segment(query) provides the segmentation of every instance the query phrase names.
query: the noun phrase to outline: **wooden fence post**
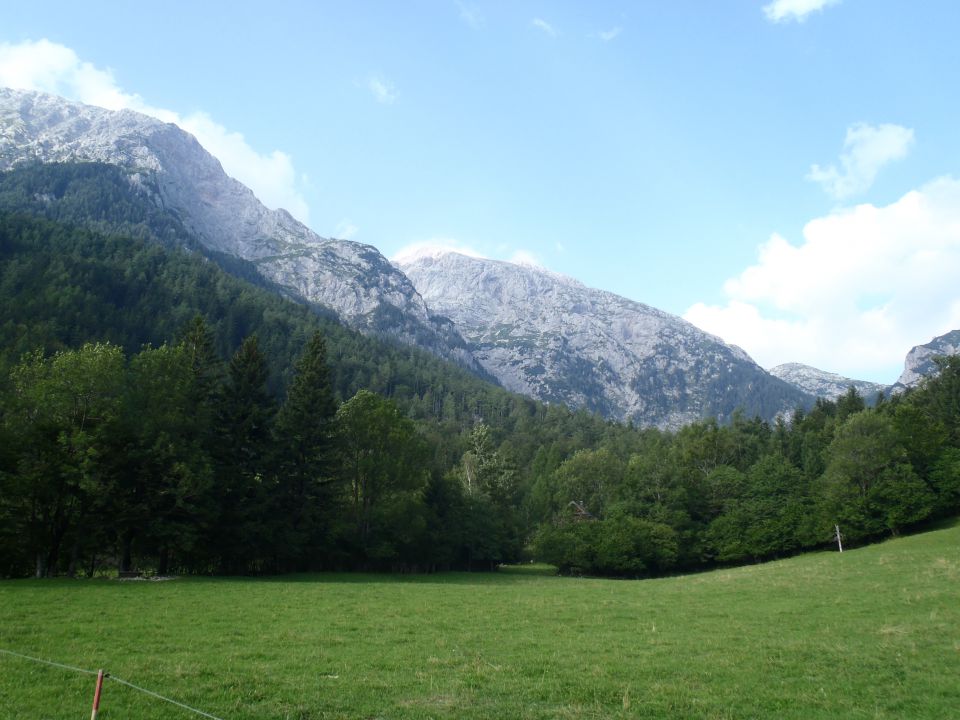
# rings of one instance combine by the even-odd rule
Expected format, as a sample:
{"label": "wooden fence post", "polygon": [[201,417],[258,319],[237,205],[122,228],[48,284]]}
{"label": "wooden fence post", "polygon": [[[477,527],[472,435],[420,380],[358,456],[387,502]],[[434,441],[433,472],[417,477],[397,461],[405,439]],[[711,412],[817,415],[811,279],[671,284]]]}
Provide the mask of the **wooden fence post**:
{"label": "wooden fence post", "polygon": [[96,685],[91,717],[91,720],[96,720],[98,714],[104,676],[104,672],[101,668],[97,675]]}

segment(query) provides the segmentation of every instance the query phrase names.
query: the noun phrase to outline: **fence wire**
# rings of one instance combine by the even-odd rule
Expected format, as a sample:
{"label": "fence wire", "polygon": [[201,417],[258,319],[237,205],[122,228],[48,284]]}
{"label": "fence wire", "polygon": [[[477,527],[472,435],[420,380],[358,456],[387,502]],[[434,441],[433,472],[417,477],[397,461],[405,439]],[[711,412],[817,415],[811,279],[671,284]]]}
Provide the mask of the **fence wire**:
{"label": "fence wire", "polygon": [[[105,671],[104,678],[112,681],[171,704],[198,715],[213,720],[223,720],[223,719],[150,690],[136,685],[113,675]],[[96,676],[99,672],[31,656],[0,648],[0,654],[6,655],[69,671]]]}

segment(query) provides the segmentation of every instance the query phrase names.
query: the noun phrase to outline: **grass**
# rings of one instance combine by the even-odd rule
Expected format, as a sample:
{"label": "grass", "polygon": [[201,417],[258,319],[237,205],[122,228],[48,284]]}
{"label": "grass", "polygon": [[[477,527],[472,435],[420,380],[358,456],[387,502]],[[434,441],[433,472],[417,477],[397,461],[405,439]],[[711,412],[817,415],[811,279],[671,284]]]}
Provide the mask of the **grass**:
{"label": "grass", "polygon": [[[820,553],[773,563],[683,577],[644,581],[556,578],[542,567],[510,568],[494,575],[457,573],[432,576],[328,575],[257,579],[179,579],[167,582],[73,581],[8,581],[0,583],[0,648],[90,669],[104,668],[124,679],[223,718],[402,718],[942,718],[957,715],[960,693],[960,524],[842,554]],[[94,678],[0,654],[0,706],[10,718],[81,718],[89,715]],[[104,690],[100,719],[199,717],[109,681]]]}

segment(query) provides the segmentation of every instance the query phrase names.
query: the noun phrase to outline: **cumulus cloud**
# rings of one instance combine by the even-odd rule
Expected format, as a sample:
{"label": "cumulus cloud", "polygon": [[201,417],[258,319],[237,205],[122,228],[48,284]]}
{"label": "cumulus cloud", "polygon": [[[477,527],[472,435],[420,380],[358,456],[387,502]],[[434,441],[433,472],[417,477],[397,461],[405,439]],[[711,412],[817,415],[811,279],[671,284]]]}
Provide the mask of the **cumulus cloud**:
{"label": "cumulus cloud", "polygon": [[508,261],[514,264],[542,268],[543,266],[535,254],[529,251],[521,249],[518,249],[512,253]]}
{"label": "cumulus cloud", "polygon": [[532,26],[536,27],[550,37],[557,37],[559,33],[556,28],[546,21],[540,18],[534,18],[531,22]]}
{"label": "cumulus cloud", "polygon": [[884,207],[865,204],[841,210],[807,223],[799,245],[775,234],[759,250],[758,262],[725,283],[726,304],[717,306],[698,303],[683,316],[696,325],[744,348],[765,368],[793,360],[857,378],[893,383],[909,348],[960,326],[960,291],[956,290],[960,269],[960,180],[946,177],[934,181]]}
{"label": "cumulus cloud", "polygon": [[373,75],[368,78],[367,87],[379,103],[384,104],[392,104],[398,99],[399,95],[395,87],[392,83],[378,75]]}
{"label": "cumulus cloud", "polygon": [[438,257],[444,254],[451,252],[478,258],[485,258],[485,256],[471,247],[455,239],[449,238],[436,238],[428,240],[412,243],[400,249],[391,256],[390,260],[396,264],[402,265],[416,260],[423,257]]}
{"label": "cumulus cloud", "polygon": [[793,20],[803,22],[810,13],[821,10],[830,5],[838,4],[841,0],[775,0],[762,8],[768,20],[777,23]]}
{"label": "cumulus cloud", "polygon": [[345,240],[350,240],[354,238],[360,230],[350,219],[345,218],[338,223],[334,229],[333,234],[334,238]]}
{"label": "cumulus cloud", "polygon": [[109,109],[116,110],[127,108],[141,110],[148,107],[140,96],[123,92],[118,86],[110,69],[98,69],[90,63],[82,61],[71,48],[44,39],[39,41],[28,41],[18,44],[0,43],[0,85],[17,89],[41,91],[60,95]]}
{"label": "cumulus cloud", "polygon": [[847,129],[844,145],[844,151],[840,156],[840,170],[834,164],[824,168],[813,164],[806,179],[819,183],[827,193],[837,199],[844,199],[866,192],[871,186],[882,167],[891,162],[906,157],[914,141],[914,130],[890,123],[876,126],[858,122]]}
{"label": "cumulus cloud", "polygon": [[395,252],[389,259],[396,264],[403,265],[425,257],[435,258],[451,252],[482,259],[498,259],[515,264],[544,269],[544,265],[533,252],[523,249],[512,249],[506,245],[498,246],[493,256],[483,253],[468,245],[458,240],[450,238],[436,238],[428,240],[412,243]]}
{"label": "cumulus cloud", "polygon": [[17,44],[0,43],[0,86],[51,93],[77,101],[113,110],[128,109],[152,116],[164,122],[174,123],[194,135],[204,148],[219,159],[227,173],[252,189],[258,198],[269,207],[286,209],[303,222],[309,220],[309,207],[302,193],[304,178],[296,173],[290,156],[278,150],[263,154],[253,149],[240,133],[229,131],[202,111],[183,116],[174,111],[149,105],[140,95],[122,91],[110,69],[101,69],[83,60],[70,48],[45,39]]}

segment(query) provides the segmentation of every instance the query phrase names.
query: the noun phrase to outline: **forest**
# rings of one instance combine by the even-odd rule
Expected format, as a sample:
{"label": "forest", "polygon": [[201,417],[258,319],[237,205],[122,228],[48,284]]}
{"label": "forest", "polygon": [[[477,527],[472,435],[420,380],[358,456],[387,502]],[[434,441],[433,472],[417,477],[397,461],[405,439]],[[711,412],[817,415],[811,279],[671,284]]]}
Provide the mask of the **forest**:
{"label": "forest", "polygon": [[566,573],[642,577],[780,557],[832,543],[838,526],[845,544],[857,545],[912,529],[960,511],[960,358],[941,358],[938,374],[911,391],[868,405],[854,392],[771,421],[737,415],[724,424],[708,418],[673,433],[607,422],[596,416],[516,396],[420,350],[350,331],[319,311],[282,298],[242,262],[204,254],[175,219],[132,193],[122,171],[95,165],[32,168],[0,176],[0,576],[94,575],[103,572],[262,574],[310,570],[369,569],[421,572],[455,569],[490,570],[502,563],[538,558]]}

